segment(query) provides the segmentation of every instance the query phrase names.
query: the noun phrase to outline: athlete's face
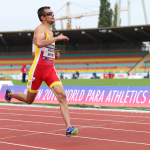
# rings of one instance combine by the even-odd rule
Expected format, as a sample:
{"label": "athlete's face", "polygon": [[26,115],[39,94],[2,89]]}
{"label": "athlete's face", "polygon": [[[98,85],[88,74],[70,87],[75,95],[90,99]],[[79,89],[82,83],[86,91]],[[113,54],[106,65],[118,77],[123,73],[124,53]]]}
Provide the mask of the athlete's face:
{"label": "athlete's face", "polygon": [[51,24],[53,24],[55,21],[54,16],[54,12],[53,14],[51,9],[46,9],[44,10],[45,12],[45,21]]}

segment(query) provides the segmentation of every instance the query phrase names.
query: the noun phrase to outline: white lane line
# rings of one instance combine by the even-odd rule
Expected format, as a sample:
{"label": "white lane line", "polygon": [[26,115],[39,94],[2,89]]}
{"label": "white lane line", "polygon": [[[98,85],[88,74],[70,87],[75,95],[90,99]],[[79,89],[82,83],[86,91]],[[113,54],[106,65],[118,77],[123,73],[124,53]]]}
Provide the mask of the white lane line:
{"label": "white lane line", "polygon": [[[102,120],[98,119],[94,119],[80,118],[72,118],[70,119],[80,120],[78,119],[88,121],[104,122],[111,122],[120,123],[124,124],[122,123],[131,124],[135,124],[146,125],[150,125],[150,123],[149,122],[145,123],[141,123],[137,121],[129,121],[131,122],[125,121],[117,121],[109,119],[104,119]],[[44,117],[40,115],[35,115],[25,114],[27,116],[37,116]],[[63,117],[51,116],[47,116],[46,117],[57,118],[61,118]],[[0,120],[12,120],[10,119],[4,119],[0,118]],[[16,121],[22,121],[23,123],[23,120],[13,120]],[[54,124],[56,123],[44,123],[47,124]],[[56,124],[58,125],[65,125],[63,124]],[[30,121],[24,121],[27,122],[32,122]],[[41,122],[35,122],[38,123],[43,123]],[[20,113],[19,115],[21,115]]]}
{"label": "white lane line", "polygon": [[33,121],[28,121],[20,120],[6,119],[0,119],[0,120],[4,120],[11,121],[20,122],[33,123],[42,124],[46,124],[59,125],[65,125],[65,122],[64,124],[50,123],[43,122],[35,121],[37,122]]}
{"label": "white lane line", "polygon": [[[130,130],[120,129],[110,128],[95,126],[89,126],[77,125],[73,125],[76,126],[79,128],[80,127],[93,128],[97,128],[109,130],[121,131],[126,132],[130,132],[141,133],[145,133],[150,134],[150,132],[148,131],[144,131]],[[16,121],[21,122],[31,123],[44,124],[59,125],[63,125],[64,127],[64,124],[52,123],[41,122],[29,121],[20,120],[6,119],[0,119],[1,120],[14,121],[18,122]],[[0,129],[3,129],[3,127],[0,127]]]}
{"label": "white lane line", "polygon": [[[117,131],[130,132],[141,133],[145,133],[150,134],[150,132],[148,131],[144,131],[130,130],[121,129],[109,128],[103,127],[99,127],[95,126],[97,127],[94,126],[93,128],[99,128],[107,130],[112,130]],[[88,127],[90,127],[89,125]]]}
{"label": "white lane line", "polygon": [[0,141],[0,143],[5,144],[18,146],[32,148],[36,149],[49,150],[55,150],[57,149],[52,149],[40,147],[32,146],[19,144],[14,143],[4,142]]}
{"label": "white lane line", "polygon": [[[49,116],[43,115],[39,115],[27,114],[23,114],[11,113],[1,113],[0,111],[0,114],[1,114],[6,114],[4,116],[8,117],[6,116],[10,116],[7,114],[10,114],[11,117],[11,115],[14,116],[12,115],[17,116],[23,116],[21,115],[29,116],[33,116],[47,118],[58,118],[62,119],[62,117],[55,116],[47,115]],[[97,119],[93,119],[81,118],[75,118],[71,117],[71,119],[80,120],[78,119],[85,120],[91,121],[89,120],[94,121],[99,121],[99,119],[95,118]],[[112,118],[113,119],[119,119],[117,118]],[[123,119],[127,119],[125,118],[120,118]],[[0,116],[1,118],[2,116],[1,115]],[[138,119],[137,122],[139,121]],[[137,121],[132,121],[135,122]],[[110,119],[111,121],[111,117]],[[106,120],[107,120],[107,119],[106,118]]]}
{"label": "white lane line", "polygon": [[[72,112],[68,112],[71,114],[72,114],[87,115],[85,114],[89,115],[102,116],[113,116],[126,117],[130,117],[130,118],[134,117],[139,118],[150,118],[150,117],[140,116],[124,115],[118,115],[106,114],[102,114],[88,113],[82,113]],[[16,110],[29,111],[33,112],[32,111],[34,112],[37,111],[39,112],[39,110],[35,110],[31,109],[30,110],[22,109],[12,109],[4,108],[0,108],[0,109],[11,110]],[[43,111],[42,109],[42,112],[49,112],[60,113],[60,111]]]}
{"label": "white lane line", "polygon": [[[71,136],[74,138],[88,139],[92,140],[107,141],[111,142],[124,143],[132,144],[143,145],[150,145],[149,143],[143,143],[135,142],[125,141],[115,140],[105,139],[95,138],[80,136]],[[10,130],[23,131],[34,132],[35,134],[35,132],[40,134],[44,133],[42,134],[49,134],[57,136],[65,136],[66,138],[66,135],[62,134],[51,133],[45,132],[41,132],[35,131],[25,130],[11,129],[7,128],[7,131],[9,129]]]}
{"label": "white lane line", "polygon": [[[123,143],[133,144],[144,145],[150,145],[149,143],[142,143],[136,142],[122,141],[116,140],[104,139],[94,138],[90,138],[90,139],[104,141],[114,142]],[[83,138],[89,139],[89,137],[82,137]],[[75,136],[80,138],[82,138],[79,136]]]}
{"label": "white lane line", "polygon": [[[150,111],[144,110],[140,110],[134,109],[130,110],[132,109],[126,109],[112,108],[114,109],[109,108],[105,109],[107,108],[99,108],[101,109],[93,108],[89,108],[75,107],[69,106],[69,109],[74,110],[94,110],[95,112],[95,109],[98,113],[98,111],[113,112],[125,112],[130,113],[128,112],[135,113],[145,113],[150,114]],[[4,103],[0,103],[0,105],[7,106],[22,107],[42,108],[46,108],[51,109],[49,108],[54,109],[60,109],[59,106],[55,106],[39,105],[35,105],[34,103],[31,105],[26,104],[24,103],[20,104]]]}

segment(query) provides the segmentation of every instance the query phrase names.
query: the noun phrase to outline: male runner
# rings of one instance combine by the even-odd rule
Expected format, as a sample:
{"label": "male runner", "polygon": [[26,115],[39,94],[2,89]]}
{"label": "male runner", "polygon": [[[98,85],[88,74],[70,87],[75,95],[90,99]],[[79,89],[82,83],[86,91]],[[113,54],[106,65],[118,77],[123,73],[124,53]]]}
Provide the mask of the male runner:
{"label": "male runner", "polygon": [[28,104],[32,104],[37,94],[39,88],[43,80],[44,81],[45,81],[48,86],[53,92],[59,101],[61,113],[64,119],[66,126],[67,130],[66,132],[66,136],[76,135],[78,133],[78,129],[70,126],[70,122],[68,104],[67,105],[66,95],[63,86],[56,73],[54,66],[54,58],[58,59],[60,55],[59,50],[54,51],[55,49],[55,42],[58,41],[62,40],[66,40],[68,41],[70,39],[62,34],[56,37],[53,37],[53,33],[51,30],[51,25],[55,22],[54,15],[54,14],[50,8],[51,7],[42,7],[38,9],[38,16],[41,22],[41,24],[36,28],[34,32],[33,41],[34,45],[33,46],[35,49],[35,57],[29,73],[28,76],[27,91],[27,95],[23,93],[20,92],[16,93],[12,93],[10,89],[8,89],[7,88],[5,97],[6,101],[11,101],[11,98],[14,98],[20,101],[24,102]]}

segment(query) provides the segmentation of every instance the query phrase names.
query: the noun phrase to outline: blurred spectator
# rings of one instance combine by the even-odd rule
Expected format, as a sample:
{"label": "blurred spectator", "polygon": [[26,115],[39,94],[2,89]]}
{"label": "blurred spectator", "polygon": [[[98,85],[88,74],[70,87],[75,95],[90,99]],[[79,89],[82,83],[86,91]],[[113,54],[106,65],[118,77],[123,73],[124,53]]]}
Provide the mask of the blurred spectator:
{"label": "blurred spectator", "polygon": [[99,79],[101,78],[97,76],[96,73],[93,73],[93,77],[90,78],[93,79]]}
{"label": "blurred spectator", "polygon": [[77,70],[75,74],[73,71],[72,78],[73,79],[78,79],[79,77],[79,72]]}
{"label": "blurred spectator", "polygon": [[149,70],[147,76],[144,76],[144,78],[149,78]]}
{"label": "blurred spectator", "polygon": [[25,65],[24,63],[22,69],[21,67],[22,77],[22,82],[26,82],[25,81],[27,69],[25,66]]}
{"label": "blurred spectator", "polygon": [[80,72],[76,71],[77,78],[79,78],[79,73]]}
{"label": "blurred spectator", "polygon": [[149,78],[149,72],[148,70],[147,78]]}
{"label": "blurred spectator", "polygon": [[109,72],[109,79],[111,79],[111,72]]}
{"label": "blurred spectator", "polygon": [[130,76],[129,72],[127,72],[128,78]]}
{"label": "blurred spectator", "polygon": [[64,79],[63,73],[64,74],[61,70],[60,75],[60,79]]}
{"label": "blurred spectator", "polygon": [[72,79],[75,79],[75,73],[73,71],[72,75]]}

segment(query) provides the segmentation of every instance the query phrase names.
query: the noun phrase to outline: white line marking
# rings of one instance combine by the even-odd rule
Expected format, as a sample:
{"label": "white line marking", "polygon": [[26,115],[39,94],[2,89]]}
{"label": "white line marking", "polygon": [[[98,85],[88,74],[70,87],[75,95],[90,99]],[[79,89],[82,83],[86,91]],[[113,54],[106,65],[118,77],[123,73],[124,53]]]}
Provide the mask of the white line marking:
{"label": "white line marking", "polygon": [[14,121],[18,122],[16,121],[21,122],[31,123],[44,124],[48,124],[61,125],[65,125],[63,124],[51,123],[42,122],[36,121],[38,122],[33,121],[29,121],[19,120],[5,119],[0,119],[1,120]]}
{"label": "white line marking", "polygon": [[[87,113],[81,113],[73,112],[69,112],[70,114],[74,114],[85,115],[85,114],[99,116],[100,115],[101,116],[105,115],[103,116],[117,116],[128,117],[132,117],[145,118],[150,118],[150,117],[141,116],[137,116],[125,115],[119,115],[105,114],[101,114]],[[30,110],[22,109],[16,109],[4,108],[0,108],[0,109],[11,110],[17,110],[28,111],[32,111],[30,112],[34,111],[38,111],[39,113],[39,110],[35,110],[31,109]],[[41,111],[44,112],[51,112],[60,113],[60,111]],[[23,107],[23,106],[22,105],[22,107]],[[53,108],[52,107],[52,109],[53,109]]]}
{"label": "white line marking", "polygon": [[[61,118],[62,120],[62,117],[52,116],[48,115],[50,116],[42,115],[37,115],[27,114],[23,114],[9,113],[1,113],[0,111],[0,114],[5,114],[7,118],[7,114],[17,115],[15,116],[19,115],[18,116],[20,115],[31,116],[43,117],[50,118],[48,117],[53,118]],[[100,121],[97,119],[89,119],[85,118],[87,119],[83,118],[72,118],[71,116],[71,119],[76,119],[87,120]],[[134,117],[128,116],[124,116],[130,118],[131,119]],[[112,115],[107,115],[110,116]],[[149,118],[150,118],[150,117],[146,117]],[[117,119],[116,117],[115,119]],[[126,119],[125,117],[124,119]],[[59,113],[60,113],[60,112],[59,111]],[[75,114],[76,114],[76,113],[75,112]],[[123,116],[122,115],[122,117],[123,117]],[[144,118],[144,117],[143,116],[143,118]],[[111,118],[110,117],[110,119],[111,119]],[[114,118],[113,117],[113,119],[114,119]]]}
{"label": "white line marking", "polygon": [[[143,133],[145,133],[150,134],[150,132],[146,131],[142,131],[132,130],[118,129],[112,128],[98,127],[92,127],[95,128],[99,128],[109,130],[121,131],[130,132]],[[89,125],[88,127],[90,127]]]}
{"label": "white line marking", "polygon": [[[82,137],[83,138],[91,139],[95,140],[106,141],[112,142],[125,143],[132,144],[145,145],[150,145],[150,144],[146,143],[133,142],[125,141],[114,140],[106,139],[92,138],[86,137]],[[82,136],[75,136],[80,138],[82,138],[80,137]]]}
{"label": "white line marking", "polygon": [[54,150],[56,149],[52,149],[40,147],[31,146],[19,144],[13,143],[4,142],[0,141],[0,143],[5,144],[13,145],[17,146],[26,147],[37,149],[48,150]]}
{"label": "white line marking", "polygon": [[[132,124],[133,123],[134,124],[149,125],[150,125],[149,121],[148,123],[140,123],[136,121],[129,121],[131,122],[125,121],[117,121],[109,119],[107,119],[99,120],[101,119],[97,120],[99,119],[94,119],[80,118],[70,118],[73,119],[77,120],[81,119],[79,120],[93,121],[102,122],[100,121],[106,122],[104,121],[109,122],[114,122],[121,123],[125,123],[129,124],[127,123]],[[24,114],[23,115],[29,116],[33,116],[48,117],[57,118],[61,118],[63,117],[51,116],[46,116],[36,115]],[[37,123],[51,124],[55,124],[56,123],[52,123],[40,122],[34,122]],[[24,122],[22,121],[27,122],[33,122],[31,121],[17,120],[12,120],[12,121],[21,121]],[[4,119],[0,118],[0,120],[10,120],[11,122],[11,120],[12,119]],[[58,124],[58,123],[55,125],[65,125],[63,124]],[[17,115],[21,115],[23,114],[19,114]]]}
{"label": "white line marking", "polygon": [[[69,109],[76,110],[96,110],[97,112],[99,111],[114,112],[125,112],[130,113],[128,112],[137,113],[145,113],[149,114],[150,112],[150,111],[144,110],[140,110],[134,109],[130,110],[132,109],[126,109],[112,108],[114,109],[106,108],[108,109],[104,108],[99,108],[101,109],[94,108],[90,108],[74,107],[69,107]],[[54,109],[60,109],[60,108],[59,106],[55,106],[41,105],[35,105],[34,103],[31,105],[26,104],[24,103],[20,104],[4,103],[0,103],[0,105],[7,106],[22,107],[30,107],[34,108],[32,107],[37,108],[46,108],[51,109],[49,108]]]}
{"label": "white line marking", "polygon": [[[145,145],[150,145],[149,143],[145,143],[133,142],[125,141],[113,140],[107,139],[93,138],[89,137],[77,136],[73,136],[73,138],[77,138],[88,139],[94,140],[107,141],[111,142],[124,143],[132,144]],[[24,130],[10,129],[11,130],[23,131],[34,132],[48,134],[60,136],[67,136],[63,134],[50,133],[44,132],[32,131],[28,130]],[[8,127],[7,129],[9,129]]]}
{"label": "white line marking", "polygon": [[[115,131],[119,130],[117,131],[131,132],[142,133],[146,133],[150,134],[150,132],[148,131],[144,131],[130,130],[121,129],[109,128],[103,127],[93,126],[89,126],[77,125],[73,125],[76,126],[80,127],[95,128],[99,128],[109,130],[117,130]],[[44,124],[59,125],[63,125],[64,127],[64,124],[53,123],[39,122],[29,121],[19,120],[5,119],[0,119],[0,120],[15,121],[21,122],[25,122],[29,123],[30,122],[31,123]],[[0,129],[3,129],[3,127],[0,127]]]}
{"label": "white line marking", "polygon": [[21,122],[32,123],[43,124],[47,124],[60,125],[66,125],[64,124],[50,123],[42,122],[36,121],[38,122],[33,121],[29,121],[19,120],[5,119],[0,119],[1,120],[13,121],[17,122]]}

